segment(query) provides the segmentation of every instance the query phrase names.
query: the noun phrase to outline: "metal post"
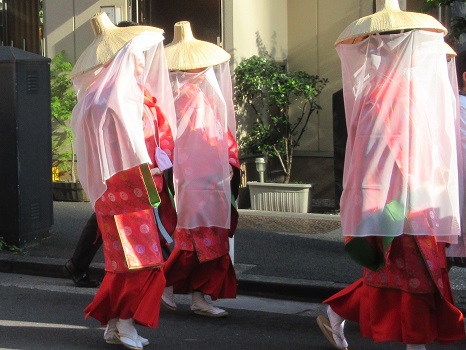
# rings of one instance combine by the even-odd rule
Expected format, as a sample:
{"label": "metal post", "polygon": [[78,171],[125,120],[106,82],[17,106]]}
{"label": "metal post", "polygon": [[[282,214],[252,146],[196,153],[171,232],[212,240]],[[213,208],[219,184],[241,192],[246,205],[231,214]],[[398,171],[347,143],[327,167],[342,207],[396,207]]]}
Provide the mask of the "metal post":
{"label": "metal post", "polygon": [[266,165],[265,158],[257,158],[255,159],[256,169],[259,174],[260,182],[264,183],[264,177],[265,169]]}

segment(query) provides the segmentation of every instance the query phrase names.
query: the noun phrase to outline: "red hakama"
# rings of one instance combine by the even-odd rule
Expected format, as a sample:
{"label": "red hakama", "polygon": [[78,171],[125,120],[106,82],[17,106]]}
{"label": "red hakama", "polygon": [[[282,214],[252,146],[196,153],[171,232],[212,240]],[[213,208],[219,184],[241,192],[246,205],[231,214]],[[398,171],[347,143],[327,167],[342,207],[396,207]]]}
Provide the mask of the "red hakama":
{"label": "red hakama", "polygon": [[[117,318],[124,319],[132,318],[136,323],[156,329],[158,323],[161,297],[165,286],[165,279],[162,267],[163,259],[161,244],[167,243],[159,232],[152,206],[149,202],[146,185],[143,180],[141,167],[135,167],[116,174],[106,181],[107,191],[94,203],[100,233],[102,234],[106,273],[101,285],[92,302],[85,308],[86,318],[90,316],[98,320],[103,326],[111,319]],[[152,109],[152,113],[145,113],[143,118],[146,143],[152,162],[151,168],[158,166],[154,157],[155,151],[155,140],[163,147],[167,154],[172,155],[173,141],[169,126],[160,110],[155,104],[156,100],[146,94],[145,99],[146,108]],[[176,222],[176,214],[162,175],[154,175],[153,179],[161,202],[158,208],[161,221],[168,232],[173,232]],[[157,129],[157,134],[155,139],[154,134]]]}
{"label": "red hakama", "polygon": [[[445,258],[443,245],[436,243],[435,238],[431,236],[413,236],[403,235],[395,238],[385,265],[376,272],[364,268],[364,277],[360,279],[324,301],[341,317],[359,323],[361,335],[371,339],[375,342],[397,341],[407,344],[428,344],[433,342],[446,343],[464,339],[465,333],[462,312],[454,306],[448,275],[445,264],[438,265],[441,261],[445,262]],[[421,247],[428,247],[433,254],[428,252]],[[431,247],[437,245],[436,250]]]}
{"label": "red hakama", "polygon": [[176,229],[175,236],[176,247],[172,252],[164,267],[167,286],[173,286],[174,293],[182,294],[189,293],[198,290],[210,296],[213,301],[219,298],[235,298],[237,289],[237,278],[230,258],[229,251],[228,230],[217,228],[200,228],[196,230],[186,230]]}

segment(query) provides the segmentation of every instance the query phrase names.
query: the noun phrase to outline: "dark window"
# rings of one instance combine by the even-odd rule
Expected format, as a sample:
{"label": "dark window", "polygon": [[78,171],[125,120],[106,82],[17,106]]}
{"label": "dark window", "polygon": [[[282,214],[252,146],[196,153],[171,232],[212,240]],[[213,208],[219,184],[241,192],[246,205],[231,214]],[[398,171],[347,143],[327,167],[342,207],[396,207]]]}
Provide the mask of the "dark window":
{"label": "dark window", "polygon": [[40,42],[40,31],[39,10],[40,0],[0,0],[0,41],[3,46],[11,46],[31,52],[36,53],[41,53]]}
{"label": "dark window", "polygon": [[193,34],[197,39],[208,41],[217,44],[221,39],[221,0],[172,0],[168,1],[164,0],[139,0],[139,21],[141,24],[152,25],[164,29],[165,33],[165,44],[170,43],[173,39],[173,29],[176,22],[185,20],[190,22]]}

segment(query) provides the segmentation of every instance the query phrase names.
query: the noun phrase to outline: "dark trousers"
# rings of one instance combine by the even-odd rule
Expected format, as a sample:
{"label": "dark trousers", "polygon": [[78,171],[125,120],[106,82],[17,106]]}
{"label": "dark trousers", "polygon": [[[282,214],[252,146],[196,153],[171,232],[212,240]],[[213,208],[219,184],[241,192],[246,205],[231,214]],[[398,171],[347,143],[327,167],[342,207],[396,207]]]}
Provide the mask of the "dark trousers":
{"label": "dark trousers", "polygon": [[[82,231],[81,235],[78,241],[71,259],[72,262],[75,267],[82,272],[87,272],[91,263],[97,252],[102,245],[102,236],[98,232],[98,226],[95,212],[93,213],[88,220]],[[170,246],[162,244],[162,251],[165,262],[167,260],[171,252]]]}
{"label": "dark trousers", "polygon": [[88,220],[82,231],[81,235],[76,245],[75,250],[71,259],[72,263],[78,269],[83,272],[87,272],[92,261],[102,244],[102,238],[100,234],[98,234],[98,226],[95,212],[93,213]]}

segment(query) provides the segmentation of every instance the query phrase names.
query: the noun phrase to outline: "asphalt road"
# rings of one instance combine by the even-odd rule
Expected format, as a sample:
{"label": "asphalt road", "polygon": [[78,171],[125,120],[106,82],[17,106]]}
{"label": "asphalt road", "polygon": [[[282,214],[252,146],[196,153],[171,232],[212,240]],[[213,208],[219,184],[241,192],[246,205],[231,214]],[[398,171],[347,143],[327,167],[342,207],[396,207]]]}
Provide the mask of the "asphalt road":
{"label": "asphalt road", "polygon": [[[315,316],[322,311],[322,305],[303,302],[242,296],[230,301],[219,301],[214,304],[227,309],[231,315],[224,319],[212,319],[192,314],[189,309],[189,297],[177,296],[179,312],[172,312],[162,309],[159,328],[155,330],[141,327],[139,331],[142,336],[150,339],[151,343],[145,349],[171,350],[176,349],[204,350],[217,349],[292,350],[297,349],[332,350],[315,323]],[[67,279],[0,273],[0,349],[35,349],[39,350],[70,349],[124,349],[121,345],[107,345],[103,340],[103,329],[94,319],[84,320],[82,309],[92,300],[95,289],[77,289]],[[350,322],[345,330],[351,349],[366,350],[385,350],[406,349],[402,344],[394,343],[375,345],[369,340],[360,338],[358,326]],[[434,344],[428,347],[429,350],[458,350],[466,348],[466,341],[445,346]]]}

